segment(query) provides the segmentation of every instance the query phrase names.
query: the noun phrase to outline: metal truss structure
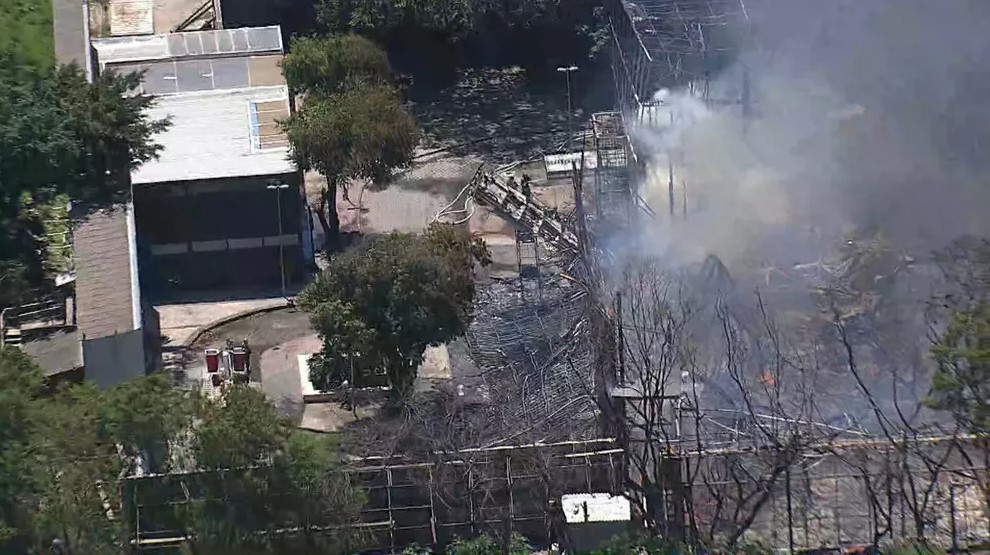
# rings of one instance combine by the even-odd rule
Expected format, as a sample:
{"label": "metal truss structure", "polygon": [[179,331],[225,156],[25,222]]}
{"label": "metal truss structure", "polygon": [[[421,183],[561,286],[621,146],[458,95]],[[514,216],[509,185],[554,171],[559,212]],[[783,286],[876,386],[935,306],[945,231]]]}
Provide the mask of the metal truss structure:
{"label": "metal truss structure", "polygon": [[[564,493],[588,493],[620,491],[622,479],[622,452],[611,439],[520,445],[462,450],[439,455],[430,461],[410,461],[397,457],[374,457],[356,460],[346,469],[346,479],[366,493],[366,503],[360,514],[358,544],[365,550],[395,550],[411,545],[445,545],[457,537],[473,537],[484,531],[498,536],[508,531],[522,534],[535,543],[545,545],[559,536],[563,518],[559,506],[548,502]],[[223,489],[225,474],[243,471],[231,470],[148,475],[126,479],[121,489],[125,498],[123,519],[133,526],[132,546],[141,551],[175,547],[188,540],[177,508],[208,502]]]}
{"label": "metal truss structure", "polygon": [[686,90],[708,102],[713,100],[710,88],[711,79],[732,63],[744,35],[743,30],[748,17],[744,0],[607,0],[607,4],[613,38],[612,59],[617,98],[623,114],[637,114],[654,102],[654,95],[661,89]]}
{"label": "metal truss structure", "polygon": [[[685,500],[687,509],[678,515],[684,528],[703,535],[737,526],[740,515],[753,515],[748,532],[783,551],[827,550],[832,551],[902,541],[921,535],[929,544],[950,547],[955,550],[984,543],[990,532],[983,486],[987,469],[972,458],[978,449],[971,441],[955,436],[917,436],[897,442],[874,438],[828,442],[809,449],[776,480],[758,484],[769,449],[754,450],[740,446],[682,452],[686,465],[696,467],[707,479],[689,478],[684,484],[690,493]],[[754,486],[764,487],[764,495],[759,506],[752,505],[753,499],[726,492],[755,490]],[[744,478],[749,471],[758,473]]]}

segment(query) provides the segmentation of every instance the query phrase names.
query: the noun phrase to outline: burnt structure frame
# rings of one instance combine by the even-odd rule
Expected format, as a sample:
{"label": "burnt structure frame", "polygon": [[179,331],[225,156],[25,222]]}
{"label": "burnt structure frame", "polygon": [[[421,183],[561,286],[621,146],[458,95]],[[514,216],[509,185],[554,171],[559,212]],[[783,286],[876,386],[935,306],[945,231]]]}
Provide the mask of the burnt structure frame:
{"label": "burnt structure frame", "polygon": [[619,108],[624,115],[640,113],[642,108],[654,103],[653,96],[661,89],[687,89],[709,102],[711,78],[733,62],[745,35],[744,22],[749,18],[744,0],[607,0],[606,5],[612,38],[610,48],[614,82]]}

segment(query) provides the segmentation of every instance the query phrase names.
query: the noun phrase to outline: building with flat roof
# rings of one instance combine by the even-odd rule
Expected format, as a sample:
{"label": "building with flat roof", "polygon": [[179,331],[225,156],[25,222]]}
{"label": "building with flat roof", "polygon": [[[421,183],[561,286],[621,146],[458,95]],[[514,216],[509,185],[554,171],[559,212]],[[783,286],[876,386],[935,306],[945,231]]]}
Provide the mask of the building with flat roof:
{"label": "building with flat roof", "polygon": [[74,275],[70,276],[54,295],[29,305],[6,308],[0,316],[0,344],[19,346],[37,362],[47,377],[59,380],[90,380],[103,389],[161,367],[161,337],[157,311],[143,296],[139,285],[134,205],[128,201],[110,207],[97,209],[80,205],[72,207],[74,262]]}
{"label": "building with flat roof", "polygon": [[[72,3],[54,3],[59,18],[55,33],[62,62],[83,62],[92,74],[106,71],[143,72],[142,92],[158,97],[148,117],[171,120],[171,128],[153,139],[163,146],[159,158],[136,168],[130,176],[132,194],[127,200],[109,208],[72,207],[74,272],[63,296],[0,313],[0,343],[18,344],[38,361],[50,377],[91,380],[103,388],[161,367],[161,332],[153,299],[214,288],[225,297],[231,291],[292,284],[302,276],[307,259],[312,260],[310,221],[305,205],[302,175],[289,158],[288,140],[277,123],[291,114],[291,100],[280,67],[284,47],[279,26],[90,39],[85,29],[86,11]],[[136,25],[134,33],[147,29]]]}
{"label": "building with flat roof", "polygon": [[283,274],[288,284],[300,279],[312,254],[310,223],[306,207],[301,173],[289,158],[288,140],[277,123],[291,114],[291,99],[279,65],[284,53],[279,26],[93,39],[92,44],[96,71],[144,72],[141,91],[159,97],[148,116],[171,119],[171,127],[155,139],[163,147],[159,158],[137,168],[131,175],[142,286],[151,297],[160,298],[183,292],[222,288],[248,288],[279,285]]}

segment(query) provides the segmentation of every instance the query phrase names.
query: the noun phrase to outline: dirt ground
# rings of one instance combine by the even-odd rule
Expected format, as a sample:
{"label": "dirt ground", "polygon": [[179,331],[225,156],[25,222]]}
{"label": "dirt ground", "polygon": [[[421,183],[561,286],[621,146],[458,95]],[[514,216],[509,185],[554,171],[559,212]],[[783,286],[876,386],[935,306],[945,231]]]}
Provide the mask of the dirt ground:
{"label": "dirt ground", "polygon": [[[566,112],[561,109],[562,95],[538,95],[527,90],[524,72],[513,68],[464,71],[457,83],[426,98],[410,102],[410,108],[423,130],[424,138],[411,167],[398,172],[391,184],[380,186],[356,182],[349,185],[347,199],[341,190],[336,201],[343,232],[371,234],[393,231],[417,232],[426,227],[437,213],[454,199],[484,162],[490,170],[499,165],[530,158],[555,148],[560,142],[566,123]],[[475,207],[470,223],[472,231],[484,235],[512,237],[511,226],[481,207]],[[320,175],[310,172],[305,176],[307,195],[312,205],[317,207],[319,192],[326,182]],[[566,194],[537,188],[536,193],[539,197],[550,196],[553,204],[566,204]],[[322,230],[317,229],[317,245],[321,244]],[[454,208],[463,208],[462,197]],[[581,115],[576,112],[574,121],[580,121]]]}

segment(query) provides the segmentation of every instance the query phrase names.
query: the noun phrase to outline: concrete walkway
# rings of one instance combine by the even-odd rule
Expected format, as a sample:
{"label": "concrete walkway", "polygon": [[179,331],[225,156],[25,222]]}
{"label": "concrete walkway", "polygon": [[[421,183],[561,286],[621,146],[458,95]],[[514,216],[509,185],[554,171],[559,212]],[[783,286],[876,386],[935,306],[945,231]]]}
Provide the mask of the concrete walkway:
{"label": "concrete walkway", "polygon": [[197,331],[216,323],[221,322],[232,317],[257,310],[283,306],[287,304],[285,299],[279,297],[256,299],[204,302],[161,304],[155,307],[159,314],[161,334],[168,338],[168,345],[173,346],[187,343]]}
{"label": "concrete walkway", "polygon": [[299,362],[299,355],[316,353],[322,346],[318,337],[313,334],[308,336],[288,341],[263,352],[260,359],[261,373],[261,389],[270,400],[278,407],[281,412],[293,420],[299,427],[310,430],[325,432],[339,431],[360,418],[370,418],[380,407],[380,403],[363,403],[358,407],[356,414],[338,402],[305,403],[303,399]]}

